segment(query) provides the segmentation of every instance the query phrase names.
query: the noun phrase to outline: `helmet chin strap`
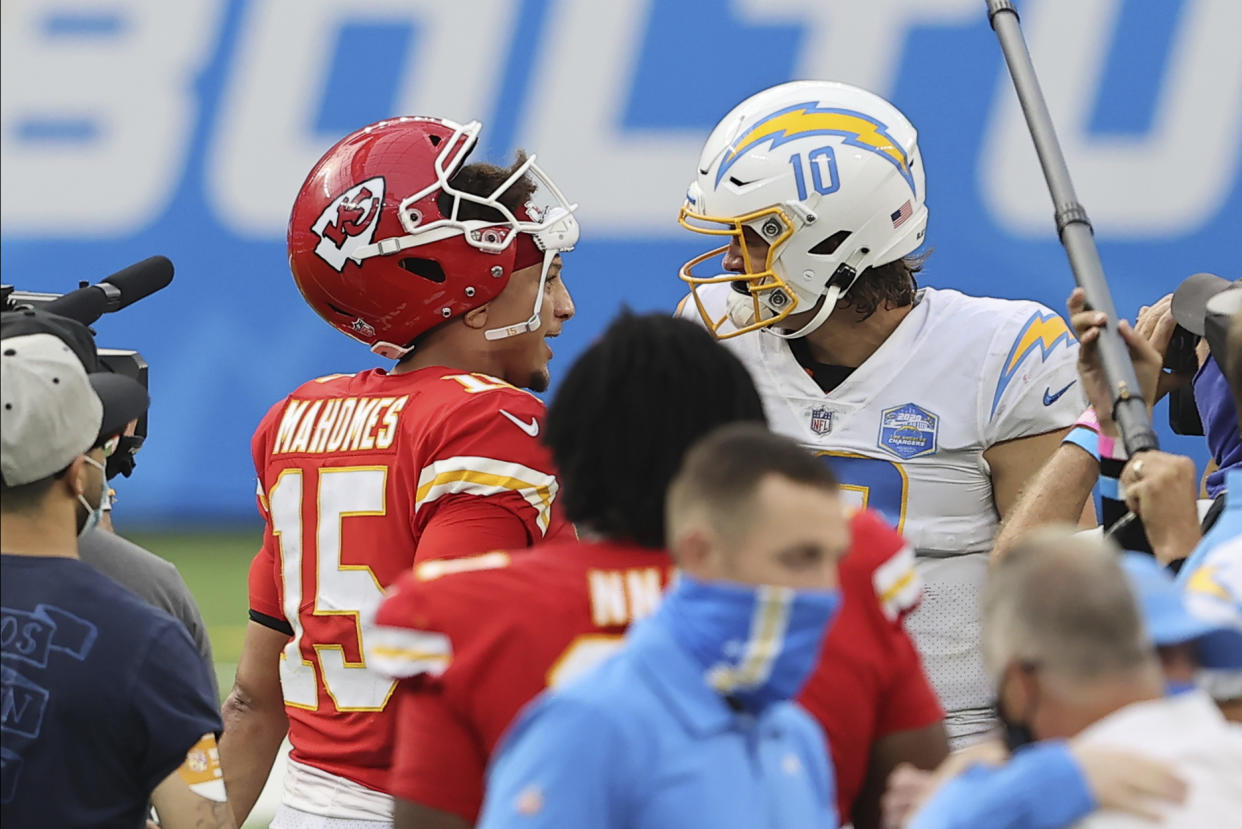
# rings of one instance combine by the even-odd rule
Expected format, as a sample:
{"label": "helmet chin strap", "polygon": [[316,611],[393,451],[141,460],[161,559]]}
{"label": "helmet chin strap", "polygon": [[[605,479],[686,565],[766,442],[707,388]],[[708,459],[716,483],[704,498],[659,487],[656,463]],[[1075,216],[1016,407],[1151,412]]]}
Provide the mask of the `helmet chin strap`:
{"label": "helmet chin strap", "polygon": [[832,313],[843,291],[838,285],[830,284],[825,293],[820,309],[809,322],[795,332],[787,332],[771,327],[764,329],[773,335],[785,339],[797,339],[808,335],[820,327]]}
{"label": "helmet chin strap", "polygon": [[380,357],[399,361],[414,350],[412,346],[400,346],[393,343],[385,342],[377,342],[371,345],[370,350]]}
{"label": "helmet chin strap", "polygon": [[828,282],[820,309],[809,322],[795,332],[785,332],[770,327],[765,329],[775,336],[785,339],[794,339],[806,336],[820,327],[830,316],[842,295],[852,287],[862,272],[857,265],[867,256],[866,248],[861,248],[840,264]]}
{"label": "helmet chin strap", "polygon": [[542,325],[541,312],[546,284],[550,267],[559,251],[548,248],[544,253],[542,268],[532,314],[526,321],[511,325],[485,330],[484,335],[488,341],[495,341],[538,330]]}

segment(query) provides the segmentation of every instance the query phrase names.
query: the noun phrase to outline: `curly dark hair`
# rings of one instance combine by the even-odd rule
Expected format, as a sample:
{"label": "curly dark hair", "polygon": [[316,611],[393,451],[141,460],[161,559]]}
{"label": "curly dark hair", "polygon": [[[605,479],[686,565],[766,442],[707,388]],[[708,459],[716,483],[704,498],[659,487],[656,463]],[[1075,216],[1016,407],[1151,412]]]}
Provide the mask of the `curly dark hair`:
{"label": "curly dark hair", "polygon": [[[487,195],[506,181],[527,159],[527,154],[519,148],[515,155],[515,161],[510,166],[505,167],[483,162],[478,162],[465,165],[449,179],[449,185],[458,190],[475,195]],[[522,175],[496,199],[508,209],[515,212],[529,201],[536,188],[536,183],[527,175]],[[497,210],[469,201],[462,201],[458,210],[458,220],[503,221],[504,217]],[[437,205],[443,215],[448,216],[452,208],[453,197],[442,191],[437,197]]]}
{"label": "curly dark hair", "polygon": [[882,306],[886,309],[900,308],[912,305],[918,287],[915,275],[920,272],[931,250],[915,255],[903,257],[886,264],[864,269],[846,295],[839,300],[839,305],[854,310],[860,321],[869,317]]}
{"label": "curly dark hair", "polygon": [[[481,162],[463,165],[448,181],[454,189],[474,195],[488,195],[508,179],[527,160],[527,153],[517,149],[514,162],[507,167]],[[529,201],[537,186],[529,176],[523,175],[498,196],[497,200],[512,212],[516,212]],[[506,219],[498,210],[463,199],[458,208],[457,220],[470,221],[502,222]],[[440,264],[409,255],[401,260],[401,265],[412,272],[437,281],[444,280]],[[399,364],[411,361],[419,343],[446,324],[442,323],[429,329],[407,344],[412,350],[399,360]],[[454,197],[443,191],[437,195],[437,207],[442,215],[450,216]]]}
{"label": "curly dark hair", "polygon": [[638,315],[624,309],[602,336],[579,357],[568,372],[548,410],[543,440],[554,456],[563,487],[558,499],[570,520],[592,531],[654,549],[663,548],[665,532],[665,493],[690,445],[717,426],[742,421],[765,422],[761,399],[743,363],[699,325],[661,313]]}
{"label": "curly dark hair", "polygon": [[[849,290],[838,302],[838,306],[852,309],[857,315],[859,321],[866,319],[881,307],[888,309],[905,307],[913,304],[917,287],[916,274],[920,272],[932,251],[929,249],[921,253],[900,258],[884,264],[864,269],[858,276]],[[849,235],[849,231],[838,231],[811,249],[811,254],[831,254]]]}

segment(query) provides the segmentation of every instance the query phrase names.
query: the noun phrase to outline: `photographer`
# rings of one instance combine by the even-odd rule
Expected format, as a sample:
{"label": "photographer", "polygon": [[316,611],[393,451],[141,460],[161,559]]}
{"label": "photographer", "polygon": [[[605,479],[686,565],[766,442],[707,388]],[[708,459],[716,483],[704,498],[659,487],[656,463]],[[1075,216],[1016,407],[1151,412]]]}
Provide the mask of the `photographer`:
{"label": "photographer", "polygon": [[1214,499],[1201,531],[1196,500],[1195,466],[1187,458],[1162,452],[1147,452],[1127,462],[1120,479],[1126,505],[1142,520],[1154,552],[1163,563],[1204,555],[1219,542],[1242,536],[1242,441],[1240,437],[1242,386],[1242,280],[1233,283],[1201,273],[1185,281],[1173,297],[1170,313],[1181,327],[1202,338],[1200,345],[1200,367],[1193,379],[1193,401],[1217,469],[1206,478],[1207,494]]}
{"label": "photographer", "polygon": [[[170,614],[186,627],[208,669],[213,691],[217,689],[211,645],[201,613],[187,585],[174,565],[112,531],[108,498],[98,524],[79,539],[78,551],[81,559],[154,606]],[[107,371],[101,364],[91,331],[80,322],[40,310],[25,309],[0,313],[0,340],[29,334],[42,333],[55,336],[71,349],[89,375],[105,383],[116,383],[126,379]],[[117,474],[126,474],[133,469],[134,461],[130,447],[135,442],[127,438],[137,420],[146,412],[149,400],[145,392],[126,402],[115,433],[101,435],[99,445],[116,440],[117,449],[107,458],[106,477],[110,479]]]}
{"label": "photographer", "polygon": [[[1180,388],[1179,420],[1184,424],[1187,412],[1200,411],[1208,447],[1218,467],[1207,479],[1208,494],[1215,500],[1200,526],[1194,464],[1187,458],[1151,450],[1128,462],[1111,411],[1112,399],[1100,367],[1097,346],[1104,314],[1086,309],[1084,293],[1077,288],[1069,299],[1070,320],[1080,341],[1079,375],[1088,399],[1093,405],[1026,489],[998,537],[993,557],[1000,557],[1033,530],[1050,523],[1073,521],[1099,481],[1105,527],[1113,526],[1128,507],[1140,519],[1116,533],[1116,540],[1127,549],[1150,550],[1165,564],[1183,560],[1224,513],[1228,480],[1237,478],[1242,460],[1237,409],[1223,376],[1229,349],[1225,335],[1231,314],[1220,309],[1209,313],[1208,305],[1224,308],[1242,298],[1242,285],[1201,273],[1183,282],[1177,292],[1142,310],[1135,327],[1122,320],[1118,329],[1129,350],[1142,393],[1150,409],[1163,396]],[[1193,337],[1203,334],[1186,370],[1163,371],[1179,323]],[[1236,526],[1237,517],[1231,517],[1225,526]]]}
{"label": "photographer", "polygon": [[123,430],[135,407],[145,406],[146,391],[129,377],[86,374],[77,356],[58,337],[39,333],[5,339],[0,346],[0,555],[4,720],[3,772],[0,778],[0,816],[6,826],[138,826],[152,801],[165,827],[233,827],[214,742],[221,723],[207,673],[182,625],[78,560],[77,537],[98,521],[106,485],[104,461],[117,442],[105,437]]}

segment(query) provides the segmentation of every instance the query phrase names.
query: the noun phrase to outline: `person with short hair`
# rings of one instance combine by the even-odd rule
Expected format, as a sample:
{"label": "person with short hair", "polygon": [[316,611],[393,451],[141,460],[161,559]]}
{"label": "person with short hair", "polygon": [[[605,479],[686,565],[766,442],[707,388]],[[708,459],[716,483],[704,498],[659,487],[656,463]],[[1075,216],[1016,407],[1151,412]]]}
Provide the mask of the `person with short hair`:
{"label": "person with short hair", "polygon": [[[762,405],[746,368],[698,325],[659,314],[636,316],[624,311],[573,364],[551,403],[543,440],[551,448],[564,490],[560,500],[581,538],[417,566],[394,584],[377,614],[368,661],[378,671],[401,679],[396,694],[398,725],[390,784],[397,799],[394,822],[399,829],[461,829],[473,825],[482,804],[486,765],[504,732],[525,704],[548,686],[556,687],[601,661],[620,647],[628,624],[653,612],[674,568],[665,546],[665,494],[690,444],[716,426],[738,421],[764,422]],[[858,819],[867,812],[878,814],[878,797],[893,753],[931,769],[947,754],[940,709],[902,624],[903,612],[918,603],[919,587],[910,546],[874,512],[860,509],[850,517],[851,548],[840,564],[842,607],[798,700],[826,728],[836,775],[838,808],[860,829],[875,825]],[[898,734],[892,744],[886,735],[933,720],[931,750],[920,753]],[[869,773],[881,784],[873,797],[865,780]]]}
{"label": "person with short hair", "polygon": [[[214,693],[218,696],[211,644],[201,613],[193,596],[175,565],[116,533],[111,524],[111,496],[105,500],[105,509],[98,526],[83,535],[78,544],[80,558],[154,606],[170,614],[186,627],[208,669]],[[24,309],[0,313],[0,339],[34,333],[52,334],[67,344],[81,361],[88,374],[99,374],[102,382],[118,382],[101,378],[111,375],[99,360],[95,342],[90,329],[77,321],[36,309]],[[118,425],[115,432],[100,436],[98,446],[116,440],[124,447],[127,432],[131,431],[148,406],[149,401],[145,394],[129,400],[129,410],[120,414],[130,419]],[[108,459],[107,474],[110,479],[117,471],[117,459],[124,450],[119,447]],[[131,456],[120,468],[132,470],[134,462]]]}
{"label": "person with short hair", "polygon": [[510,730],[490,768],[480,827],[618,827],[835,826],[837,821],[832,769],[823,734],[812,717],[791,701],[816,665],[824,636],[840,606],[837,565],[849,544],[849,524],[831,471],[794,443],[754,424],[735,424],[717,429],[689,450],[665,500],[667,547],[681,573],[656,612],[633,626],[621,651],[591,672],[538,698]]}
{"label": "person with short hair", "polygon": [[221,725],[209,675],[183,626],[78,559],[78,537],[98,522],[105,486],[106,449],[97,444],[129,419],[128,411],[146,392],[130,378],[90,376],[68,345],[48,333],[6,338],[0,346],[0,440],[2,444],[0,506],[2,636],[3,770],[0,780],[0,813],[6,826],[134,827],[142,824],[150,800],[165,827],[235,827],[228,805],[215,742]]}
{"label": "person with short hair", "polygon": [[552,451],[563,487],[561,502],[580,536],[516,550],[496,551],[415,566],[391,587],[368,634],[368,661],[376,671],[400,679],[394,702],[398,712],[390,786],[397,799],[393,820],[398,829],[460,829],[474,824],[483,800],[487,764],[503,733],[525,704],[546,688],[560,686],[619,649],[629,623],[654,611],[674,571],[665,549],[664,493],[691,444],[714,426],[741,421],[763,422],[762,404],[743,365],[698,326],[660,314],[637,315],[624,311],[570,368],[549,407],[543,440]]}
{"label": "person with short hair", "polygon": [[[1223,656],[1202,651],[1202,646],[1222,634],[1236,646],[1239,634],[1229,626],[1194,616],[1166,574],[1148,556],[1121,563],[1113,545],[1055,528],[1032,534],[996,564],[985,597],[985,653],[998,683],[998,710],[1006,726],[1013,759],[998,768],[970,767],[943,785],[907,825],[913,829],[965,829],[969,827],[1146,826],[1151,818],[1168,827],[1223,826],[1242,809],[1242,727],[1226,721],[1207,693],[1186,685],[1179,647],[1192,641],[1201,647],[1199,658],[1216,667]],[[1235,650],[1230,664],[1232,668],[1242,667],[1242,650]],[[1091,761],[1101,751],[1113,759],[1102,766]],[[1163,667],[1156,647],[1168,657]]]}

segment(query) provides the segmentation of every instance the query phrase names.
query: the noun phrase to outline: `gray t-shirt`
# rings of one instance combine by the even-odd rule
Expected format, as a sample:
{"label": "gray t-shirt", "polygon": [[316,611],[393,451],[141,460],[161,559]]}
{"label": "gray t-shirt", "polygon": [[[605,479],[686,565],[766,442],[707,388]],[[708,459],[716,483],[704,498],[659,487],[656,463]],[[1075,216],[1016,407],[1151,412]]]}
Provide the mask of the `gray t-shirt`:
{"label": "gray t-shirt", "polygon": [[219,696],[211,646],[201,613],[186,583],[174,565],[132,542],[112,532],[96,528],[79,539],[79,557],[85,562],[152,605],[165,611],[182,623],[190,635],[207,667],[217,700]]}

